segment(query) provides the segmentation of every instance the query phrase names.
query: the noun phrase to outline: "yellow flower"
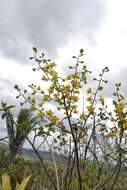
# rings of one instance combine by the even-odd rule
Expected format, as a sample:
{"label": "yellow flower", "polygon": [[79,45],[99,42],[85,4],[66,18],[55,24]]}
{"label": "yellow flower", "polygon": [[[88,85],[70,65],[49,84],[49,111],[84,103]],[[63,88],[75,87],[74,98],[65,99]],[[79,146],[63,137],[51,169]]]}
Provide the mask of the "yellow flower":
{"label": "yellow flower", "polygon": [[65,78],[68,80],[73,79],[75,76],[75,74],[70,74]]}
{"label": "yellow flower", "polygon": [[35,111],[37,109],[35,107],[31,105],[29,109],[31,110],[29,111]]}
{"label": "yellow flower", "polygon": [[49,67],[47,66],[41,68],[45,73],[49,71]]}
{"label": "yellow flower", "polygon": [[89,106],[87,106],[87,110],[91,113],[93,113],[95,109],[95,107],[91,105]]}
{"label": "yellow flower", "polygon": [[116,112],[119,114],[123,113],[125,106],[125,104],[123,103],[119,103],[116,107]]}
{"label": "yellow flower", "polygon": [[54,113],[50,110],[48,111],[46,111],[47,116],[51,117]]}
{"label": "yellow flower", "polygon": [[83,113],[80,115],[80,119],[83,120],[85,120],[87,117],[87,115]]}
{"label": "yellow flower", "polygon": [[45,113],[41,111],[37,113],[37,116],[41,118],[44,117]]}
{"label": "yellow flower", "polygon": [[43,98],[44,103],[45,102],[49,101],[49,96],[48,95],[44,95]]}
{"label": "yellow flower", "polygon": [[72,84],[73,88],[81,88],[82,86],[80,81],[74,80],[73,79]]}
{"label": "yellow flower", "polygon": [[116,131],[115,130],[111,130],[105,133],[106,138],[107,137],[115,137],[116,135]]}
{"label": "yellow flower", "polygon": [[52,70],[51,69],[50,74],[54,80],[57,80],[58,76],[58,73],[56,71]]}
{"label": "yellow flower", "polygon": [[92,92],[92,88],[88,88],[87,90],[87,94],[91,94]]}
{"label": "yellow flower", "polygon": [[126,119],[123,124],[123,129],[126,130],[127,130],[127,119]]}
{"label": "yellow flower", "polygon": [[60,119],[56,116],[53,116],[52,118],[52,122],[57,124],[60,123]]}
{"label": "yellow flower", "polygon": [[102,96],[100,96],[100,100],[99,98],[101,104],[104,105],[104,97]]}
{"label": "yellow flower", "polygon": [[39,102],[38,105],[40,107],[44,106],[43,105],[43,102]]}
{"label": "yellow flower", "polygon": [[80,144],[86,144],[87,143],[86,139],[81,139],[80,142]]}
{"label": "yellow flower", "polygon": [[75,109],[74,112],[76,114],[79,112]]}
{"label": "yellow flower", "polygon": [[35,103],[35,98],[33,97],[31,97],[31,102],[34,103]]}
{"label": "yellow flower", "polygon": [[79,100],[78,96],[72,96],[72,100],[75,102],[77,102]]}
{"label": "yellow flower", "polygon": [[113,137],[114,135],[113,131],[108,131],[110,132],[107,132],[105,136],[108,137]]}
{"label": "yellow flower", "polygon": [[89,96],[87,99],[88,102],[92,103],[93,99],[92,96]]}
{"label": "yellow flower", "polygon": [[43,76],[41,80],[46,81],[48,81],[48,78],[44,76]]}

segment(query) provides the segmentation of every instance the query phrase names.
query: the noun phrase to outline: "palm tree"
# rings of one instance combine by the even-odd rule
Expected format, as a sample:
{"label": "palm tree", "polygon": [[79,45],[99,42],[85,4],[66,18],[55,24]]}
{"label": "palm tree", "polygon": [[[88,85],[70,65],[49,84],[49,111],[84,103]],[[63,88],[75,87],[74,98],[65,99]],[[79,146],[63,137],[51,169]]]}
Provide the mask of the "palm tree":
{"label": "palm tree", "polygon": [[9,142],[9,148],[11,157],[11,161],[15,159],[15,157],[19,154],[21,154],[22,147],[25,140],[28,136],[31,131],[40,121],[38,121],[36,117],[32,117],[32,115],[29,109],[25,108],[23,108],[20,110],[16,121],[15,122],[13,114],[10,111],[11,108],[15,106],[7,106],[7,104],[2,102],[2,108],[0,110],[1,111],[3,112],[2,116],[3,117],[1,118],[6,120],[6,125],[8,134]]}

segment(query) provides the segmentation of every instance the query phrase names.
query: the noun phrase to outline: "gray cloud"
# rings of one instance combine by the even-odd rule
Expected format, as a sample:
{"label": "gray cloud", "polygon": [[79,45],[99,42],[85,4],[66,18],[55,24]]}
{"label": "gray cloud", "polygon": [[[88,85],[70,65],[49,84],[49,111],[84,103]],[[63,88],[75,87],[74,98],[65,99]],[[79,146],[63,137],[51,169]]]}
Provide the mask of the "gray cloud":
{"label": "gray cloud", "polygon": [[49,0],[23,0],[19,1],[15,0],[6,0],[4,1],[0,0],[0,51],[3,56],[18,60],[22,62],[26,62],[28,56],[31,55],[31,47],[36,46],[46,51],[51,55],[57,55],[57,49],[63,46],[68,43],[70,37],[73,37],[77,32],[83,34],[81,33],[85,32],[86,36],[91,40],[95,31],[101,26],[101,21],[104,15],[104,8],[102,0],[80,0],[76,1],[72,0],[62,0],[64,1],[56,0],[51,1]]}
{"label": "gray cloud", "polygon": [[119,72],[119,74],[116,79],[116,83],[121,82],[122,86],[122,88],[121,89],[125,96],[127,96],[127,68],[123,69],[122,68]]}
{"label": "gray cloud", "polygon": [[[1,77],[0,82],[0,93],[1,91],[0,98],[0,102],[3,102],[8,104],[9,105],[14,105],[15,107],[10,110],[12,111],[14,116],[17,117],[17,115],[20,109],[21,109],[21,105],[20,104],[21,100],[17,99],[16,98],[17,94],[18,96],[18,92],[14,89],[14,85],[18,83],[15,81],[11,81],[8,79],[2,79]],[[24,89],[19,83],[18,86],[19,84],[21,88]],[[0,114],[1,116],[1,111]]]}
{"label": "gray cloud", "polygon": [[116,74],[114,74],[110,72],[108,74],[105,78],[107,81],[108,79],[108,84],[105,85],[104,91],[104,95],[109,98],[112,97],[113,97],[113,93],[115,92],[116,88],[115,84],[121,82],[121,93],[125,95],[126,97],[127,93],[127,70],[126,68],[124,69],[118,70],[120,71]]}
{"label": "gray cloud", "polygon": [[[94,37],[94,33],[101,27],[102,20],[104,17],[104,6],[102,0],[76,0],[78,1],[70,0],[62,0],[64,1],[56,0],[51,1],[47,0],[20,0],[22,1],[14,0],[6,0],[4,1],[0,0],[0,54],[6,58],[13,59],[21,63],[26,63],[28,58],[31,54],[31,50],[32,46],[36,46],[47,52],[50,55],[56,56],[58,48],[65,46],[68,42],[71,37],[78,33],[80,34],[84,34],[89,38],[90,44]],[[16,116],[20,108],[19,101],[15,99],[14,95],[10,92],[14,91],[13,87],[16,82],[4,79],[0,76],[0,91],[1,89],[0,101],[4,101],[11,105],[16,105],[16,108],[14,110],[14,115]]]}

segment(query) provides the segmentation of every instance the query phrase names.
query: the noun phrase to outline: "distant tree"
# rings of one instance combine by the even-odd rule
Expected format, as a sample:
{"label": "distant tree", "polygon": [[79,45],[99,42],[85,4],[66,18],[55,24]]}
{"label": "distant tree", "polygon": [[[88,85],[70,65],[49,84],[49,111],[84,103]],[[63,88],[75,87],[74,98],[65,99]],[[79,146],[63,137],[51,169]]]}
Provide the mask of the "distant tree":
{"label": "distant tree", "polygon": [[2,102],[0,111],[2,111],[2,119],[5,119],[6,123],[7,130],[9,142],[9,148],[11,156],[11,160],[15,160],[13,159],[18,155],[16,154],[21,154],[22,150],[22,147],[24,142],[26,138],[34,127],[38,124],[38,122],[36,118],[32,116],[29,109],[23,108],[19,111],[19,113],[17,117],[17,120],[15,120],[13,115],[10,110],[10,109],[15,106],[9,106],[5,103]]}

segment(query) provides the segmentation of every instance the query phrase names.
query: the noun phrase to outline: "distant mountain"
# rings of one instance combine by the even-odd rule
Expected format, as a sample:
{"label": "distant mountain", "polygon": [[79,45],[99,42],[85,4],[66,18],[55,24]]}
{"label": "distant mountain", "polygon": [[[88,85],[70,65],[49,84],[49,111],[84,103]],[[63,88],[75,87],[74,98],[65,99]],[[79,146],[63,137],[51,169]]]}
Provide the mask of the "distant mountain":
{"label": "distant mountain", "polygon": [[[39,153],[43,160],[48,160],[52,161],[53,160],[52,157],[51,153],[47,151],[41,151],[40,149]],[[35,154],[34,150],[30,149],[23,149],[23,154],[29,156],[29,157],[33,157],[36,158],[36,154]],[[63,162],[67,159],[66,158],[64,155],[60,154],[54,154],[55,158],[56,161],[59,162]]]}
{"label": "distant mountain", "polygon": [[[27,149],[23,148],[22,150],[22,154],[28,156],[30,158],[34,157],[32,158],[36,159],[37,157],[33,149]],[[47,151],[44,151],[40,150],[39,153],[43,160],[47,160],[52,161],[53,160],[52,157],[51,153]],[[60,154],[54,154],[55,158],[56,161],[59,162],[63,162],[67,159],[66,158],[64,155]],[[0,143],[0,149],[8,149],[8,145],[4,143]]]}

